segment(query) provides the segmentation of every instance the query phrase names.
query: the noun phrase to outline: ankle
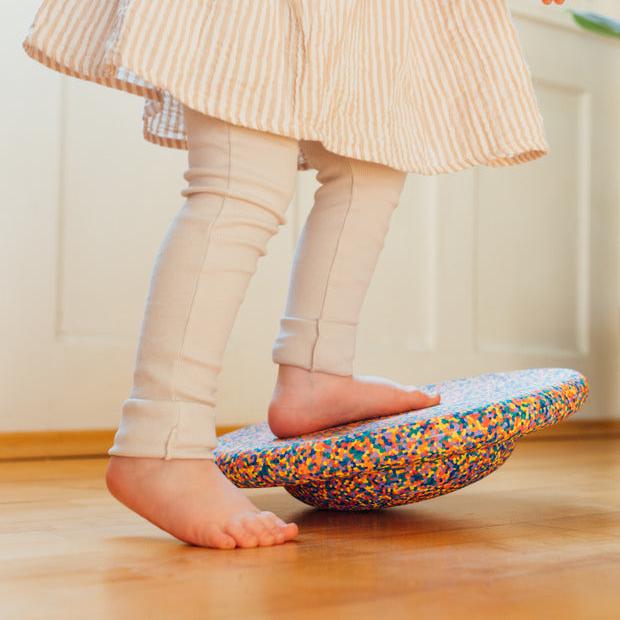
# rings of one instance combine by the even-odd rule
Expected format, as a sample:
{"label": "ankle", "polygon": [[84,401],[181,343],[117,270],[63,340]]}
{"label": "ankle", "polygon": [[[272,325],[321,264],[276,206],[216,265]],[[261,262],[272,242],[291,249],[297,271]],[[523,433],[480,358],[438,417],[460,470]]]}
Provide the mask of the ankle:
{"label": "ankle", "polygon": [[300,366],[284,364],[280,364],[278,369],[277,378],[277,383],[281,385],[294,384],[302,384],[315,383],[319,380],[324,381],[338,381],[351,380],[354,374],[344,374],[313,369]]}

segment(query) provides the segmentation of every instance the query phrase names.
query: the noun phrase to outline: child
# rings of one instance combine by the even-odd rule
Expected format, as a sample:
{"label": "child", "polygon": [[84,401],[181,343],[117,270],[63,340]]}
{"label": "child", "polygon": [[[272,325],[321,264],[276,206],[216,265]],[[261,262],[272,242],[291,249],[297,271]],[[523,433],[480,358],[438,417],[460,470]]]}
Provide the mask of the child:
{"label": "child", "polygon": [[56,70],[145,97],[144,136],[154,143],[188,150],[184,204],[172,222],[155,261],[136,357],[133,387],[124,404],[105,479],[111,493],[130,508],[179,539],[195,545],[224,548],[276,545],[297,537],[298,527],[258,508],[220,472],[213,459],[217,381],[228,338],[258,260],[281,225],[294,193],[297,170],[315,169],[320,186],[299,240],[291,270],[289,296],[271,358],[280,366],[267,420],[275,436],[287,437],[361,419],[437,405],[441,398],[383,378],[353,374],[356,329],[362,304],[408,172],[437,175],[478,165],[507,166],[543,156],[549,150],[531,81],[507,7],[503,0],[184,0],[44,0],[23,44],[28,55]]}

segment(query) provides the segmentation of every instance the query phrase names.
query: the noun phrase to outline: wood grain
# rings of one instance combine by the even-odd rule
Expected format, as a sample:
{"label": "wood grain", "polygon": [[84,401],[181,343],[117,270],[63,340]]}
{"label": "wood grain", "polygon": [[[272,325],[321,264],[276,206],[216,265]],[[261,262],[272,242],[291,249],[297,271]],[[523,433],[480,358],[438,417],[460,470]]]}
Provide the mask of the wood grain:
{"label": "wood grain", "polygon": [[620,595],[620,439],[586,441],[521,442],[508,462],[490,477],[457,492],[418,504],[367,513],[339,513],[310,509],[292,498],[282,489],[261,489],[248,491],[258,504],[300,524],[299,540],[275,548],[217,551],[184,545],[117,503],[105,490],[103,480],[106,458],[0,463],[0,616],[5,620],[86,618],[93,619],[286,619],[469,618],[476,619],[618,619]]}

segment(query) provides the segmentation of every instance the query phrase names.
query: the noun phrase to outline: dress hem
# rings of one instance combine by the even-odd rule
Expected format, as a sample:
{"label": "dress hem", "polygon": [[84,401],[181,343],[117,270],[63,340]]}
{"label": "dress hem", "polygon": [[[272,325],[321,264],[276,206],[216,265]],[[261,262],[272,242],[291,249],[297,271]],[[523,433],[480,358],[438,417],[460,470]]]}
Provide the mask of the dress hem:
{"label": "dress hem", "polygon": [[[524,150],[507,152],[501,150],[451,162],[446,162],[438,166],[425,166],[399,167],[378,158],[365,157],[361,158],[351,155],[351,150],[359,151],[359,146],[347,150],[341,146],[333,146],[330,141],[319,135],[303,135],[292,128],[281,130],[267,129],[250,125],[243,125],[229,115],[212,112],[208,109],[202,109],[163,85],[159,85],[136,74],[145,84],[138,84],[116,77],[121,69],[132,71],[131,67],[108,62],[103,67],[101,77],[77,71],[59,62],[25,39],[21,45],[28,56],[47,67],[65,75],[92,82],[143,97],[156,103],[151,113],[143,113],[143,138],[150,143],[160,146],[182,150],[188,150],[187,139],[171,138],[165,137],[148,130],[148,119],[160,112],[164,102],[163,94],[164,90],[181,103],[202,113],[211,115],[223,121],[262,131],[266,131],[298,140],[319,141],[329,151],[343,156],[379,164],[410,173],[429,176],[459,172],[479,166],[504,167],[525,163],[538,159],[550,152],[549,144],[544,140],[523,139]],[[297,170],[302,171],[315,169],[303,158],[303,150],[299,147],[298,163]]]}

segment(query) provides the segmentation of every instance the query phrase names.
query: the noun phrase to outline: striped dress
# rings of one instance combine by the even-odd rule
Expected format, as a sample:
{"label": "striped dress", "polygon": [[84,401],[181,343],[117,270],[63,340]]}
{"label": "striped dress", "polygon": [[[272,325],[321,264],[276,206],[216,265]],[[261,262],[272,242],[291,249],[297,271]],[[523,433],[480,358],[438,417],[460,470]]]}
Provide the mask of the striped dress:
{"label": "striped dress", "polygon": [[[187,149],[182,104],[232,123],[303,140],[316,140],[335,153],[425,175],[458,171],[475,165],[504,166],[531,161],[549,152],[531,77],[505,0],[43,0],[22,44],[29,56],[57,71],[145,97],[143,136],[161,146]],[[299,142],[298,170],[309,169]]]}

